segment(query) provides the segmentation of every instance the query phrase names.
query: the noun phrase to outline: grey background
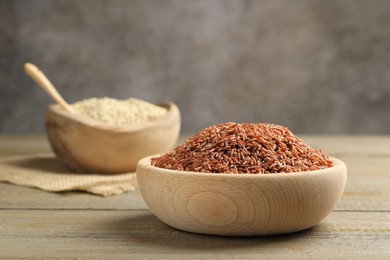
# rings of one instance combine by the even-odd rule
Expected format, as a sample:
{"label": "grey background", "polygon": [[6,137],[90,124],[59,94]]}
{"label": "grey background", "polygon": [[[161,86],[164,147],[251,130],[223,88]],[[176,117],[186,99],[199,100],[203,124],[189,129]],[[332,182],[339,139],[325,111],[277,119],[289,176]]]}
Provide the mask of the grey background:
{"label": "grey background", "polygon": [[67,100],[73,102],[93,96],[102,97],[126,98],[131,96],[154,102],[171,100],[178,105],[182,114],[182,133],[191,133],[212,124],[229,121],[246,122],[269,122],[285,125],[294,132],[304,134],[390,134],[390,101],[390,0],[340,0],[319,1],[303,0],[290,1],[222,0],[115,0],[111,1],[99,0],[70,1],[66,0],[0,0],[0,133],[44,133],[44,113],[51,99],[22,72],[23,62],[30,61],[38,65],[48,76]]}

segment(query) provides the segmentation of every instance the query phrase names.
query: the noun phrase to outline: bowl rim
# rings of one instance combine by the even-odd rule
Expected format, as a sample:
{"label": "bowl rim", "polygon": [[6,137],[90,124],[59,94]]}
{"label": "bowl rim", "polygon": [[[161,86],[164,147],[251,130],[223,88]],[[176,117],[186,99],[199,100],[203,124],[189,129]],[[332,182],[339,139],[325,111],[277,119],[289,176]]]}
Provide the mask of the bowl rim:
{"label": "bowl rim", "polygon": [[326,174],[337,171],[346,171],[346,166],[344,162],[334,157],[330,157],[334,165],[328,168],[309,171],[291,172],[270,173],[264,174],[240,174],[218,173],[207,173],[187,171],[181,171],[162,168],[151,165],[151,158],[156,157],[163,154],[158,154],[145,157],[140,160],[137,165],[137,175],[139,168],[144,168],[151,169],[156,172],[168,174],[171,176],[175,175],[186,176],[199,177],[204,178],[208,177],[217,178],[272,178],[301,177],[314,176]]}
{"label": "bowl rim", "polygon": [[72,114],[64,110],[57,104],[50,104],[47,109],[46,118],[47,119],[49,113],[51,113],[76,122],[82,125],[90,127],[108,131],[123,132],[131,132],[143,130],[155,126],[160,125],[164,123],[174,119],[177,115],[180,122],[180,113],[178,108],[176,104],[171,101],[154,104],[167,109],[167,112],[156,120],[138,123],[118,125],[102,122],[89,117],[83,114],[79,113]]}

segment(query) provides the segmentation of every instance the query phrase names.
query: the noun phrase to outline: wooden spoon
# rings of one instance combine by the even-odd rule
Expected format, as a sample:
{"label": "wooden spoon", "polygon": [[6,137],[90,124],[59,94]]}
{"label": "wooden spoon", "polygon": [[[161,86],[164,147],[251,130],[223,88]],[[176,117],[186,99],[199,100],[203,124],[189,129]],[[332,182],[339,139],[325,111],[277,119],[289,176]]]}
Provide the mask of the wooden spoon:
{"label": "wooden spoon", "polygon": [[40,69],[33,64],[29,63],[25,63],[24,65],[24,69],[25,73],[33,79],[50,97],[64,109],[68,112],[71,113],[77,113],[74,108],[69,105],[62,97],[50,81],[44,74]]}

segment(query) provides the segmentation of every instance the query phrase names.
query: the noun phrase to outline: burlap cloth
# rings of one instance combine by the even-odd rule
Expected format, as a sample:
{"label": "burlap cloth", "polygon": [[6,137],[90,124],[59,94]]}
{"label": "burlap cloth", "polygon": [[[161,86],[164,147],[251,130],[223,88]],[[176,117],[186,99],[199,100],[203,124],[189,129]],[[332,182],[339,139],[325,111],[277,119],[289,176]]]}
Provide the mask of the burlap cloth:
{"label": "burlap cloth", "polygon": [[125,192],[135,190],[136,188],[136,180],[135,173],[126,173],[122,174],[108,175],[85,173],[74,173],[69,170],[51,153],[37,154],[17,156],[7,157],[0,158],[0,181],[7,182],[20,185],[33,187],[52,192],[72,191],[74,190],[87,192],[103,196],[109,196],[121,194]]}

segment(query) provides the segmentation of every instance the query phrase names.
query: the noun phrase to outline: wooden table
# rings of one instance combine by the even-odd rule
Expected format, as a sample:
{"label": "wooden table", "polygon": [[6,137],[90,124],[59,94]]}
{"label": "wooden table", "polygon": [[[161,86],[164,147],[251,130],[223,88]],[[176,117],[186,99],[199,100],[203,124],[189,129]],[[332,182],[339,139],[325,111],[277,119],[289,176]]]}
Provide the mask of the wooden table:
{"label": "wooden table", "polygon": [[[36,189],[0,183],[0,258],[60,258],[138,259],[142,258],[169,259],[258,259],[262,258],[273,259],[303,259],[357,259],[390,259],[390,136],[303,136],[304,140],[315,148],[320,148],[331,155],[344,161],[348,168],[348,180],[344,195],[331,214],[318,225],[308,230],[292,234],[264,237],[224,237],[193,234],[176,230],[162,223],[150,212],[137,191],[107,198],[77,192],[50,193]],[[49,147],[44,137],[28,136],[0,136],[0,156],[49,151]]]}

